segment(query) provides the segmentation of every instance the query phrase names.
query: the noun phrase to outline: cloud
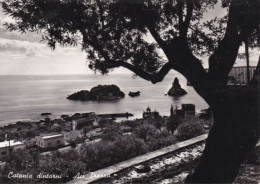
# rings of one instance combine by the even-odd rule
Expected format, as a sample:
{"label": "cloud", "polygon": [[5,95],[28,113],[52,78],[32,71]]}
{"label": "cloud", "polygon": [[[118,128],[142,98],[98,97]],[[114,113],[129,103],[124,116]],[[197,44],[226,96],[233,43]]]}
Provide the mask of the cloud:
{"label": "cloud", "polygon": [[41,40],[41,35],[36,33],[30,32],[29,32],[25,34],[21,34],[20,32],[16,31],[7,31],[6,28],[0,26],[0,38],[3,38],[13,40],[29,41],[32,42],[40,42]]}
{"label": "cloud", "polygon": [[76,55],[80,52],[81,52],[79,47],[65,47],[57,46],[57,49],[53,51],[44,43],[17,40],[13,40],[2,38],[0,38],[0,53],[8,55],[14,58],[21,57],[48,57],[61,55],[64,56]]}
{"label": "cloud", "polygon": [[34,32],[26,32],[26,34],[23,34],[17,31],[7,31],[3,24],[7,22],[8,23],[14,22],[14,20],[9,16],[5,15],[1,6],[1,0],[0,1],[0,54],[3,53],[13,57],[14,58],[38,57],[47,57],[55,55],[56,56],[60,54],[63,55],[67,56],[72,55],[79,54],[81,51],[79,47],[62,47],[57,44],[56,49],[53,51],[49,48],[45,42],[40,42],[42,37],[41,34],[38,34]]}
{"label": "cloud", "polygon": [[7,54],[11,56],[15,56],[20,55],[26,57],[32,57],[34,56],[43,57],[47,56],[51,54],[47,47],[43,44],[37,43],[38,42],[33,42],[17,40],[13,40],[2,38],[0,38],[0,53],[4,53]]}

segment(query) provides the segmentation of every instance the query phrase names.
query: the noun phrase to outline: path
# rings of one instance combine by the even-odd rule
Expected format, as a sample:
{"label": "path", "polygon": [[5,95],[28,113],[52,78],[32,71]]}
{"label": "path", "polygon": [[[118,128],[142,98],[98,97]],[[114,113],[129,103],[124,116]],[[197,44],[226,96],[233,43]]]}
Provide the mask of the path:
{"label": "path", "polygon": [[207,134],[203,134],[203,135],[181,142],[175,144],[155,151],[136,157],[129,160],[124,161],[108,167],[106,168],[101,169],[97,171],[89,173],[86,175],[84,175],[80,178],[69,181],[68,184],[86,184],[102,178],[102,176],[108,176],[127,168],[147,161],[167,154],[180,149],[200,142],[205,140],[206,139],[208,135]]}

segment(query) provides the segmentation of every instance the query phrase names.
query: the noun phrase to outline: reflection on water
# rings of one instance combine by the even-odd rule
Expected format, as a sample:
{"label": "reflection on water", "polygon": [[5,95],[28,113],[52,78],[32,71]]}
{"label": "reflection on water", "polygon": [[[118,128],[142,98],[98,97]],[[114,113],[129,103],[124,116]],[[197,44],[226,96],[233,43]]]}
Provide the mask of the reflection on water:
{"label": "reflection on water", "polygon": [[[196,93],[192,87],[186,85],[186,79],[176,72],[172,72],[165,78],[163,82],[153,84],[140,78],[133,79],[131,75],[110,75],[106,76],[96,75],[64,75],[42,76],[0,76],[0,123],[10,122],[19,119],[31,119],[35,120],[39,119],[42,112],[50,112],[57,116],[63,114],[71,114],[77,112],[115,113],[124,112],[134,113],[136,119],[137,118],[141,117],[143,111],[149,105],[152,110],[156,110],[163,115],[169,115],[169,111],[171,104],[180,107],[182,103],[195,103],[197,111],[209,107],[197,93]],[[88,90],[99,84],[115,84],[126,94],[125,98],[119,100],[105,101],[90,101],[84,102],[67,100],[66,97],[70,94],[83,89]],[[173,80],[176,75],[178,77],[182,86],[188,93],[188,94],[182,97],[175,97],[165,96],[172,85]],[[134,98],[128,96],[129,91],[141,91],[141,95]]]}

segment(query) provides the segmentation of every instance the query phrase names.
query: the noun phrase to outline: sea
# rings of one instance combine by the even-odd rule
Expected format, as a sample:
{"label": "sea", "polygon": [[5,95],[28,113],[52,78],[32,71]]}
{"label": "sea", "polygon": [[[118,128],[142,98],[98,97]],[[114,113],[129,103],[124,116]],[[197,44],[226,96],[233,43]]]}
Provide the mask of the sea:
{"label": "sea", "polygon": [[[208,108],[208,104],[196,93],[192,86],[187,86],[187,81],[183,76],[178,73],[173,71],[168,74],[162,82],[155,84],[130,74],[115,74],[103,75],[97,74],[63,75],[4,75],[0,76],[0,126],[5,124],[14,123],[18,121],[34,121],[44,119],[41,115],[41,113],[52,113],[53,117],[56,118],[63,114],[71,115],[75,113],[95,112],[96,114],[111,113],[123,113],[128,112],[134,114],[132,118],[141,118],[144,110],[149,106],[152,111],[156,110],[162,115],[169,116],[171,104],[176,108],[181,108],[181,104],[188,103],[196,104],[196,113],[203,109]],[[125,98],[108,101],[74,101],[66,99],[67,96],[75,92],[82,90],[89,90],[93,87],[99,85],[108,85],[110,84],[116,84],[125,94]],[[182,88],[186,90],[188,94],[181,97],[173,97],[165,95],[171,87],[175,77],[178,77]],[[141,92],[140,96],[134,98],[127,95],[131,91],[139,91]]]}

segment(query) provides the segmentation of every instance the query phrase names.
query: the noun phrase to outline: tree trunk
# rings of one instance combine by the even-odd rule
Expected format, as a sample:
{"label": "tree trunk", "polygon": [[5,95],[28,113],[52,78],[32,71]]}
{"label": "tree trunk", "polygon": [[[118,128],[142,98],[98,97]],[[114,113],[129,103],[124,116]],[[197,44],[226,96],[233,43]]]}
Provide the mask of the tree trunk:
{"label": "tree trunk", "polygon": [[258,139],[259,133],[259,90],[255,87],[246,86],[248,87],[235,87],[223,89],[215,94],[222,94],[214,96],[213,98],[217,99],[212,106],[214,117],[214,124],[208,136],[205,149],[198,164],[193,173],[189,174],[186,179],[186,183],[232,183],[237,175],[241,164],[246,159],[248,155],[253,149]]}

